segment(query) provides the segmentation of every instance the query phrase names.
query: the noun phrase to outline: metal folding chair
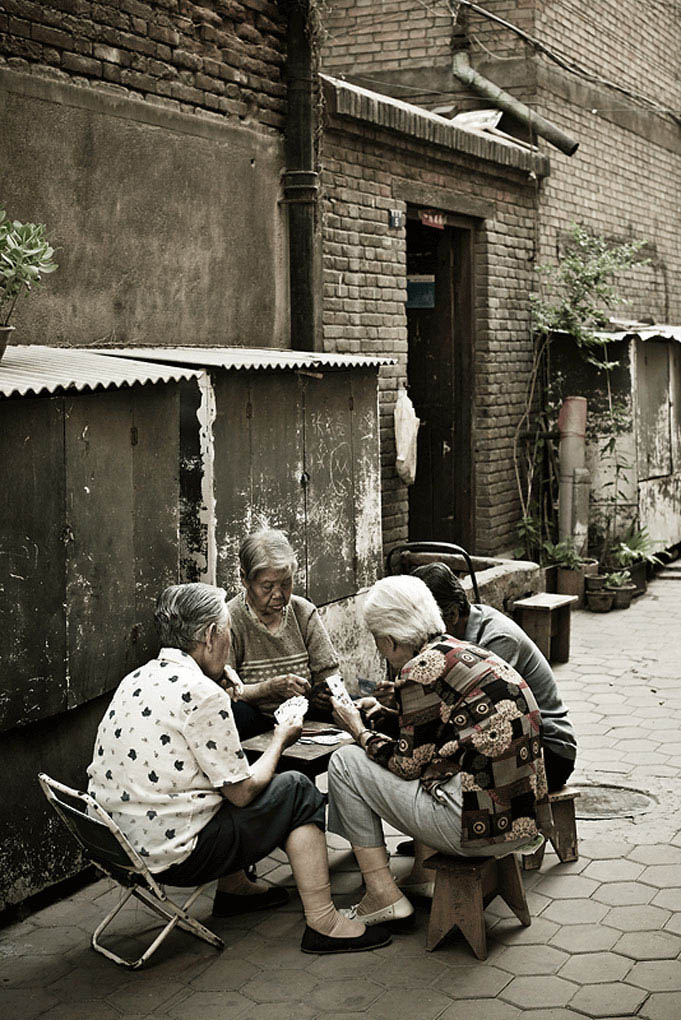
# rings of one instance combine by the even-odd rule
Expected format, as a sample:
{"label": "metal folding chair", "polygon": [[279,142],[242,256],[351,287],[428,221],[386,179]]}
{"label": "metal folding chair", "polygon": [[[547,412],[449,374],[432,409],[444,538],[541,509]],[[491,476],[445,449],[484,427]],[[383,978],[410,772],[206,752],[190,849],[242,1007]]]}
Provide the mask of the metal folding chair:
{"label": "metal folding chair", "polygon": [[413,541],[398,544],[391,549],[386,559],[386,567],[385,572],[388,576],[397,573],[403,572],[397,565],[404,554],[415,553],[425,553],[442,554],[462,557],[466,564],[471,580],[476,603],[481,602],[476,575],[470,555],[463,547],[451,543],[430,541]]}
{"label": "metal folding chair", "polygon": [[[197,887],[182,905],[175,903],[156,880],[142,859],[110,816],[89,794],[75,790],[56,781],[41,772],[38,779],[44,794],[62,821],[82,848],[85,856],[91,863],[125,890],[125,895],[97,927],[91,938],[92,948],[121,966],[136,970],[147,961],[176,926],[220,949],[224,948],[224,941],[187,912],[207,886]],[[127,960],[100,944],[99,937],[132,896],[139,900],[167,922],[143,954],[134,961]]]}

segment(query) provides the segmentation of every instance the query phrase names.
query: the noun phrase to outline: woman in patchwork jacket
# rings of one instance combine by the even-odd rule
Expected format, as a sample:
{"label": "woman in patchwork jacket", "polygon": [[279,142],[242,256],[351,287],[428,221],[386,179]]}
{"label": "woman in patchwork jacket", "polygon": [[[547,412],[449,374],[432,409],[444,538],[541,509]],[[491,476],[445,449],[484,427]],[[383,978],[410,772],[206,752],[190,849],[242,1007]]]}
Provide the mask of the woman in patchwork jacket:
{"label": "woman in patchwork jacket", "polygon": [[[532,853],[550,830],[551,820],[541,741],[541,716],[530,689],[516,671],[488,651],[446,634],[437,604],[424,582],[412,576],[395,576],[375,583],[364,605],[364,619],[381,653],[398,673],[395,684],[395,707],[385,708],[374,698],[363,698],[350,709],[334,702],[336,720],[356,741],[334,753],[329,766],[329,830],[350,840],[366,884],[366,895],[351,911],[367,924],[409,925],[414,909],[389,872],[382,820],[415,838],[422,847],[405,888],[425,893],[422,857],[432,852],[476,856],[503,856],[518,850]],[[376,721],[377,729],[369,729],[367,723]]]}

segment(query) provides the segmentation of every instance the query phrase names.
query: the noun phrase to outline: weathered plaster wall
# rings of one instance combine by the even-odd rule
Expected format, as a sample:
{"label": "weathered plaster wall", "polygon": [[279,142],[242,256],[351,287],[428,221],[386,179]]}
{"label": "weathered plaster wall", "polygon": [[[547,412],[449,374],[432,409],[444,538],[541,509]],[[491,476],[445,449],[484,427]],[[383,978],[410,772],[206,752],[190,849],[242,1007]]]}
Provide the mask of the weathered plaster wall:
{"label": "weathered plaster wall", "polygon": [[45,222],[49,239],[57,248],[58,271],[48,278],[42,294],[16,306],[16,342],[71,345],[100,344],[219,344],[282,347],[287,339],[287,286],[285,214],[279,205],[279,177],[283,162],[281,141],[249,128],[154,106],[144,102],[0,69],[0,193],[11,218]]}

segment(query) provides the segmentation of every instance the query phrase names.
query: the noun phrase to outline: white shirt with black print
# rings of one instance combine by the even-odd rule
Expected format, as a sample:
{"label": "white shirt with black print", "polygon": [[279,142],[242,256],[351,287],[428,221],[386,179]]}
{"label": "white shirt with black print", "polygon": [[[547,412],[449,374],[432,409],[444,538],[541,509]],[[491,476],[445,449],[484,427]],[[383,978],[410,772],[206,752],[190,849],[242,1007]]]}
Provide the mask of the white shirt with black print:
{"label": "white shirt with black print", "polygon": [[222,785],[236,783],[250,777],[250,768],[241,746],[233,717],[230,696],[204,673],[190,655],[176,648],[162,648],[158,657],[129,674],[120,684],[100,724],[96,739],[93,760],[88,769],[90,794],[110,813],[152,872],[159,872],[187,858],[195,846],[197,836],[225,802],[218,790]]}

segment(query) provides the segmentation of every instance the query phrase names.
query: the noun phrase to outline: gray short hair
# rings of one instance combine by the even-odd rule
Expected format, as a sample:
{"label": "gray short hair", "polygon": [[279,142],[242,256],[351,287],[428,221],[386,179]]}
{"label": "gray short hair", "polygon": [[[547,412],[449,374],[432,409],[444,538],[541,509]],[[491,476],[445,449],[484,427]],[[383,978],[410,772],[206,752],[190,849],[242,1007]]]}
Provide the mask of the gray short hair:
{"label": "gray short hair", "polygon": [[437,604],[431,592],[422,580],[408,575],[396,575],[377,581],[370,590],[363,608],[363,616],[366,625],[375,637],[389,637],[400,644],[418,650],[428,639],[445,632],[446,628]]}
{"label": "gray short hair", "polygon": [[261,571],[267,569],[289,569],[293,575],[297,567],[297,559],[286,535],[283,531],[276,529],[263,528],[249,535],[242,541],[239,551],[240,565],[246,580],[251,580]]}
{"label": "gray short hair", "polygon": [[155,618],[162,647],[175,647],[185,651],[191,651],[195,645],[203,639],[209,626],[214,623],[222,631],[229,623],[229,614],[226,604],[227,596],[225,590],[205,583],[188,583],[169,586],[161,594],[158,599],[155,612]]}

